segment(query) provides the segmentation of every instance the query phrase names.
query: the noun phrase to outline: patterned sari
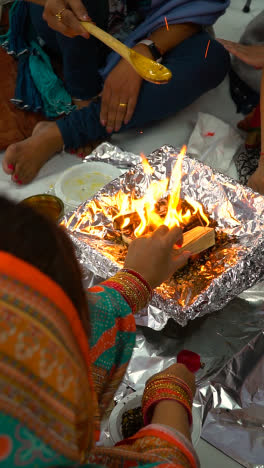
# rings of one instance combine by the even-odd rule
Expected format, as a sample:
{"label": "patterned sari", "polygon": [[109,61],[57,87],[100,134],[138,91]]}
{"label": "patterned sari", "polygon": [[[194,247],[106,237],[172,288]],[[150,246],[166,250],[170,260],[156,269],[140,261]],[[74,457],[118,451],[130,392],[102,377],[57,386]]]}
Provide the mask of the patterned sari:
{"label": "patterned sari", "polygon": [[122,442],[118,447],[111,448],[95,447],[99,434],[99,424],[123,376],[132,353],[135,339],[135,321],[126,297],[106,282],[90,289],[87,294],[91,325],[91,336],[87,338],[76,310],[61,288],[36,268],[9,254],[0,251],[0,461],[0,468],[24,467],[35,468],[62,466],[103,466],[114,467],[151,466],[189,468],[196,468],[199,463],[191,446],[185,438],[164,426],[150,425],[145,427],[132,438]]}

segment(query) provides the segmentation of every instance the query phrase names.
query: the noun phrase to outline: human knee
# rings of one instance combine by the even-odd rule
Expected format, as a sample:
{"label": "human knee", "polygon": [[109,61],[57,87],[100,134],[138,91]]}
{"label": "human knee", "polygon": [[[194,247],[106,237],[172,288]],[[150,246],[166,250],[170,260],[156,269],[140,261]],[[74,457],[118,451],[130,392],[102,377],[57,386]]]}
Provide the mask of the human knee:
{"label": "human knee", "polygon": [[221,44],[213,38],[210,42],[207,55],[204,59],[204,65],[205,67],[204,72],[210,80],[212,87],[215,87],[221,83],[224,79],[228,72],[230,68],[230,58],[229,54]]}

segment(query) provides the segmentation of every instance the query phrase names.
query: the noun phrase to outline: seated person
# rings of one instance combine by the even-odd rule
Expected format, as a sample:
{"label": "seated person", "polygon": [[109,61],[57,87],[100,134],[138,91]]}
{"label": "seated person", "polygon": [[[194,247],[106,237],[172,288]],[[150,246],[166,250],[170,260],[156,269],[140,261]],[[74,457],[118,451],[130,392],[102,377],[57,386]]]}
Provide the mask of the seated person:
{"label": "seated person", "polygon": [[[234,68],[238,75],[237,89],[239,94],[239,88],[248,90],[249,98],[254,99],[254,91],[260,93],[260,104],[249,113],[245,120],[238,124],[239,128],[249,132],[244,151],[237,157],[237,166],[241,181],[259,193],[264,195],[264,44],[264,10],[248,25],[239,43],[219,39],[219,42],[235,57]],[[245,92],[243,92],[243,97],[247,97]]]}
{"label": "seated person", "polygon": [[[30,182],[48,159],[63,148],[83,155],[89,153],[94,146],[111,135],[132,128],[139,128],[154,121],[159,121],[183,109],[203,94],[219,85],[225,77],[229,68],[229,55],[221,44],[206,31],[222,15],[229,4],[229,0],[139,0],[135,1],[89,0],[64,2],[64,0],[47,0],[44,7],[22,0],[12,9],[11,28],[5,46],[10,52],[15,50],[20,64],[17,88],[20,92],[18,100],[19,106],[34,109],[41,107],[49,115],[60,117],[55,121],[38,123],[31,137],[8,147],[3,160],[3,169],[18,185]],[[155,60],[162,60],[163,65],[171,70],[172,78],[168,84],[160,86],[143,80],[127,61],[105,47],[94,37],[87,38],[87,34],[76,18],[89,20],[88,14],[96,25],[106,30],[146,57]],[[61,60],[63,73],[63,82],[70,98],[66,99],[62,89],[54,91],[57,85],[48,58],[44,53],[44,45],[47,54]],[[65,98],[67,102],[63,108],[60,100]],[[71,100],[78,107],[72,111]],[[210,40],[208,55],[204,56]],[[68,112],[67,116],[61,117],[62,112]],[[64,35],[78,34],[72,38]],[[34,0],[39,4],[45,0]]]}
{"label": "seated person", "polygon": [[100,421],[109,406],[125,372],[133,350],[136,326],[133,314],[146,305],[151,297],[153,289],[187,261],[188,254],[175,255],[172,251],[173,243],[182,243],[182,234],[180,229],[159,228],[151,237],[138,239],[131,244],[125,263],[125,268],[109,279],[85,292],[82,286],[82,278],[71,241],[64,230],[26,206],[19,205],[0,197],[0,377],[0,419],[1,423],[0,444],[0,467],[11,468],[26,466],[30,468],[78,466],[94,467],[139,466],[168,466],[183,468],[198,468],[199,464],[190,440],[190,429],[192,400],[195,389],[194,377],[183,364],[174,364],[164,371],[152,377],[146,384],[142,406],[145,425],[134,437],[123,441],[114,448],[96,446],[100,429]]}

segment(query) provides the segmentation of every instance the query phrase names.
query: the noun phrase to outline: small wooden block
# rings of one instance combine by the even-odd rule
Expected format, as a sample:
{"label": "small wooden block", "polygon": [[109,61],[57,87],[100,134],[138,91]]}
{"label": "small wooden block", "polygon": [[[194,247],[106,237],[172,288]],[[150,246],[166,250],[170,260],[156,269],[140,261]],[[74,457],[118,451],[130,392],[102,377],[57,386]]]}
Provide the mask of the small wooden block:
{"label": "small wooden block", "polygon": [[[183,244],[181,248],[177,248],[177,252],[188,251],[192,253],[192,255],[198,254],[207,249],[215,245],[215,231],[213,228],[198,226],[188,231],[183,234]],[[122,233],[122,238],[125,243],[129,246],[132,241],[129,237]]]}
{"label": "small wooden block", "polygon": [[182,247],[177,249],[178,252],[187,251],[191,252],[193,255],[198,254],[207,249],[215,245],[215,231],[213,228],[198,226],[188,231],[183,234],[183,243]]}

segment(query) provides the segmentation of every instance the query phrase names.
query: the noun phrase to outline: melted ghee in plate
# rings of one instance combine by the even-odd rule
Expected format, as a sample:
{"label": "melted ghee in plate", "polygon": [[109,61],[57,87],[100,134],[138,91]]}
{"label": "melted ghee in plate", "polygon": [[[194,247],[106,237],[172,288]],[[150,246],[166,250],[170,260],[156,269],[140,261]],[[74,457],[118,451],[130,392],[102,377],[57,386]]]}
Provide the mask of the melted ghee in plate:
{"label": "melted ghee in plate", "polygon": [[65,201],[70,203],[74,202],[79,204],[84,202],[93,195],[105,185],[114,178],[110,175],[106,175],[99,172],[89,172],[82,175],[77,175],[70,178],[64,181],[63,186],[63,191],[65,195]]}

